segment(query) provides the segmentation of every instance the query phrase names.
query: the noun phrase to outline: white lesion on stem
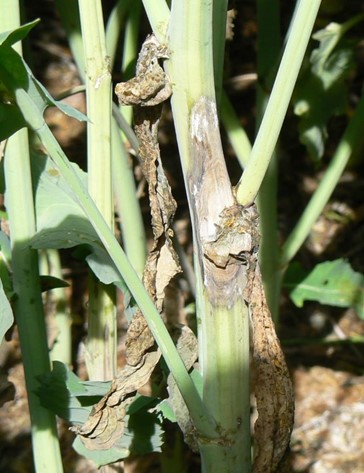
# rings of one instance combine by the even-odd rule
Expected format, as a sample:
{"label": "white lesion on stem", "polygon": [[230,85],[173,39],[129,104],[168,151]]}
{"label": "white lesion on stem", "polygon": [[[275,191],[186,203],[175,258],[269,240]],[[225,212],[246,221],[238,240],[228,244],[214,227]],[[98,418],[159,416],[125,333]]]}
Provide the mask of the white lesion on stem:
{"label": "white lesion on stem", "polygon": [[231,206],[235,203],[229,178],[225,164],[220,136],[216,106],[215,102],[210,98],[202,96],[191,109],[190,122],[190,129],[192,146],[191,153],[195,164],[194,169],[199,171],[189,176],[190,190],[195,200],[196,210],[199,220],[199,233],[202,241],[213,241],[216,237],[220,220],[220,215],[224,209]]}

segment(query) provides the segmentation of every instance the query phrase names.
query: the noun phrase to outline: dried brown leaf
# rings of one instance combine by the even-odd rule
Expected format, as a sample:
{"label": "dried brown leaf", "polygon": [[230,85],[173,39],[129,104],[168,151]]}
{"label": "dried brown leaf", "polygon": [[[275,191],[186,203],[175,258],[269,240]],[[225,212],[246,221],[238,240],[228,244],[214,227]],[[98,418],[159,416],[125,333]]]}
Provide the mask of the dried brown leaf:
{"label": "dried brown leaf", "polygon": [[[161,108],[160,104],[170,96],[172,88],[158,60],[167,56],[167,49],[159,44],[154,36],[150,36],[144,43],[138,58],[136,77],[125,83],[118,84],[115,90],[121,104],[130,104],[135,106],[135,130],[139,143],[139,155],[143,172],[148,184],[154,240],[152,249],[148,257],[143,277],[144,285],[161,313],[164,297],[164,291],[173,276],[180,270],[177,257],[173,249],[171,238],[173,233],[170,226],[176,209],[176,204],[161,164],[157,133]],[[92,450],[111,448],[124,433],[124,420],[128,405],[132,402],[137,392],[149,379],[161,355],[159,349],[150,351],[154,344],[154,339],[143,314],[139,310],[134,316],[128,328],[126,343],[126,353],[127,363],[118,377],[113,380],[111,389],[94,407],[85,425],[74,429],[80,436],[86,447]]]}
{"label": "dried brown leaf", "polygon": [[94,406],[90,415],[86,422],[80,427],[73,427],[72,430],[76,432],[80,437],[85,446],[90,450],[104,450],[112,447],[124,433],[124,420],[126,413],[128,407],[134,399],[137,390],[147,383],[153,370],[161,355],[159,350],[156,351],[145,354],[140,364],[136,366],[132,366],[126,365],[118,377],[113,380],[112,385],[109,392]]}
{"label": "dried brown leaf", "polygon": [[[168,399],[176,418],[177,422],[183,433],[185,441],[193,451],[198,451],[198,445],[195,436],[195,430],[189,414],[189,412],[175,381],[175,380],[171,374],[167,378],[169,397]],[[188,326],[174,326],[170,333],[176,345],[178,351],[188,371],[190,370],[197,359],[198,355],[198,343],[195,335]]]}
{"label": "dried brown leaf", "polygon": [[254,427],[255,440],[257,448],[253,468],[254,473],[274,473],[279,472],[288,448],[294,420],[294,394],[291,380],[284,356],[266,300],[259,266],[257,253],[259,245],[259,220],[255,206],[250,206],[245,214],[246,221],[245,228],[249,229],[252,240],[252,252],[248,259],[247,276],[247,282],[244,292],[244,297],[248,304],[251,319],[253,355],[253,387],[257,404],[258,418]]}

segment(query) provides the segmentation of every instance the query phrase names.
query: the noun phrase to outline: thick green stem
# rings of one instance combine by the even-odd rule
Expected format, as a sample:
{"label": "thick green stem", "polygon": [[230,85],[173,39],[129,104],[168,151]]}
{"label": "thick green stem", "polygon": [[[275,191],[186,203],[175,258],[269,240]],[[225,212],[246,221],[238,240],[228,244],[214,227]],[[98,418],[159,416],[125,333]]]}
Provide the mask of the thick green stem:
{"label": "thick green stem", "polygon": [[203,471],[207,473],[236,472],[248,473],[250,469],[250,404],[249,371],[249,315],[248,310],[242,298],[229,307],[228,305],[215,307],[203,296],[203,303],[199,308],[199,317],[203,353],[200,355],[204,361],[203,365],[204,389],[204,401],[213,414],[221,429],[226,444],[216,445],[202,444],[200,450],[202,458]]}
{"label": "thick green stem", "polygon": [[[85,58],[86,74],[87,113],[89,120],[87,124],[88,184],[89,191],[95,202],[110,228],[113,228],[113,205],[111,155],[111,75],[109,69],[109,61],[106,50],[101,0],[80,0],[79,5]],[[116,293],[115,288],[106,286],[96,280],[95,275],[89,274],[89,318],[88,337],[86,346],[87,352],[87,365],[91,379],[105,380],[110,379],[116,375],[117,333],[116,326]]]}
{"label": "thick green stem", "polygon": [[[136,196],[133,171],[130,160],[120,137],[120,131],[116,125],[116,121],[113,117],[112,126],[112,175],[116,208],[121,221],[122,237],[125,250],[131,262],[139,275],[143,272],[146,256],[146,239],[139,202]],[[78,5],[72,0],[57,0],[57,7],[62,18],[62,22],[66,29],[74,58],[77,64],[81,77],[85,82],[85,60],[83,49],[81,30]],[[106,44],[107,52],[112,66],[114,61],[117,43],[120,33],[121,25],[130,6],[130,1],[125,2],[119,0],[111,13],[107,23],[106,32]],[[123,53],[123,73],[126,68],[132,69],[132,57],[135,61],[136,51],[136,44],[141,6],[140,0],[131,9],[126,23]],[[129,124],[131,120],[131,107],[123,107],[123,112],[127,109],[127,113],[123,113]],[[135,142],[129,137],[130,144],[136,148]]]}
{"label": "thick green stem", "polygon": [[[229,297],[231,287],[239,286],[234,274],[228,283],[224,278],[231,268],[221,269],[206,261],[203,248],[209,233],[217,227],[221,213],[234,204],[231,186],[227,173],[221,146],[216,109],[213,58],[212,15],[212,3],[206,0],[198,2],[175,0],[172,5],[170,24],[170,39],[171,59],[165,64],[173,86],[172,107],[178,143],[193,225],[198,317],[199,359],[203,377],[203,401],[218,423],[219,443],[200,442],[203,473],[250,472],[249,333],[249,318],[243,297]],[[217,291],[221,298],[210,288],[216,284]]]}
{"label": "thick green stem", "polygon": [[[5,158],[6,204],[11,230],[12,264],[13,287],[16,297],[13,306],[19,333],[31,421],[32,444],[35,469],[37,473],[46,473],[50,471],[59,473],[63,471],[56,426],[55,416],[48,410],[42,407],[36,392],[38,385],[38,377],[50,372],[50,364],[48,352],[47,339],[39,278],[37,252],[30,248],[30,239],[35,235],[35,220],[29,149],[28,133],[27,129],[22,129],[9,139],[6,146]],[[0,0],[0,30],[5,31],[20,27],[19,3],[12,0]],[[21,54],[21,46],[19,42],[14,48]]]}
{"label": "thick green stem", "polygon": [[11,233],[13,288],[16,295],[16,299],[13,305],[18,328],[27,389],[30,414],[34,462],[37,473],[48,473],[51,469],[55,472],[63,472],[57,435],[55,417],[51,412],[41,406],[36,391],[38,384],[37,378],[49,372],[50,366],[46,332],[39,279],[37,252],[30,248],[30,239],[35,235],[35,220],[28,148],[28,133],[24,128],[8,140],[5,156],[6,206],[9,218]]}
{"label": "thick green stem", "polygon": [[166,42],[167,38],[167,34],[170,16],[170,12],[166,0],[142,0],[145,10],[154,33],[158,40],[162,43]]}
{"label": "thick green stem", "polygon": [[213,23],[212,27],[213,35],[213,46],[214,68],[214,72],[215,92],[218,109],[220,108],[223,80],[224,58],[225,49],[226,29],[228,0],[215,0],[213,8]]}

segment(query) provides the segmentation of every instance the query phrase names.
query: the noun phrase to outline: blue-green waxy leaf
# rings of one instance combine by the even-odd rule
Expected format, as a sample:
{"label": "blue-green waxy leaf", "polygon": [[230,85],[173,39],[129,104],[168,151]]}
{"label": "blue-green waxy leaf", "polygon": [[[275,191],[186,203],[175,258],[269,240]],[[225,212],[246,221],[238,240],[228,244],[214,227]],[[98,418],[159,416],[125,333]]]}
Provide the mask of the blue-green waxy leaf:
{"label": "blue-green waxy leaf", "polygon": [[364,275],[353,270],[348,262],[342,259],[326,262],[319,264],[309,273],[305,272],[296,265],[292,265],[287,272],[285,278],[284,286],[288,288],[291,299],[298,307],[302,307],[306,300],[321,302],[319,303],[339,307],[353,307],[361,318],[364,318]]}
{"label": "blue-green waxy leaf", "polygon": [[76,437],[72,445],[74,449],[78,454],[83,456],[88,459],[93,461],[96,465],[98,467],[109,464],[109,463],[113,463],[128,457],[130,455],[130,451],[126,448],[118,448],[114,447],[110,449],[104,450],[90,450],[86,448],[79,437]]}
{"label": "blue-green waxy leaf", "polygon": [[2,341],[4,336],[14,322],[14,319],[11,307],[3,288],[2,282],[0,279],[0,344]]}
{"label": "blue-green waxy leaf", "polygon": [[[32,247],[36,249],[43,249],[52,248],[56,249],[73,247],[86,244],[89,248],[89,253],[86,257],[86,261],[99,280],[105,284],[115,284],[126,293],[127,289],[110,257],[104,248],[93,227],[85,215],[74,194],[51,160],[47,157],[33,154],[32,159],[32,172],[35,184],[34,192],[35,196],[37,234],[31,240]],[[87,174],[80,169],[76,164],[70,163],[79,178],[81,184],[87,189]]]}
{"label": "blue-green waxy leaf", "polygon": [[86,421],[91,411],[93,405],[103,396],[107,393],[110,388],[111,382],[83,382],[64,364],[58,361],[54,361],[52,370],[50,373],[43,375],[39,378],[39,386],[37,391],[41,404],[62,418],[76,424],[81,424]]}

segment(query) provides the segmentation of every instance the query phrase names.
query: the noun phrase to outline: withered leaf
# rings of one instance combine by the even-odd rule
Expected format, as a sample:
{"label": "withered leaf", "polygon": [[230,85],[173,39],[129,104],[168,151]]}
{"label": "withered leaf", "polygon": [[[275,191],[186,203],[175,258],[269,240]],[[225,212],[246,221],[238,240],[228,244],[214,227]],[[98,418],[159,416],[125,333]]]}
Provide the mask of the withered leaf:
{"label": "withered leaf", "polygon": [[125,344],[126,350],[126,354],[128,365],[135,366],[139,364],[145,352],[151,348],[155,344],[154,338],[144,317],[140,311],[137,311],[134,316],[128,328],[127,336]]}
{"label": "withered leaf", "polygon": [[292,384],[284,356],[266,300],[258,261],[259,233],[258,226],[259,222],[255,206],[250,206],[250,213],[246,214],[246,228],[250,228],[250,232],[252,236],[252,251],[248,260],[247,277],[247,283],[244,290],[244,297],[248,304],[249,308],[252,329],[253,373],[253,388],[256,399],[258,415],[254,428],[256,451],[253,468],[254,473],[277,473],[288,448],[294,420],[294,396]]}
{"label": "withered leaf", "polygon": [[[177,422],[183,433],[185,441],[193,451],[198,451],[198,445],[195,436],[195,430],[186,405],[176,384],[174,377],[170,373],[167,380],[169,396],[168,400],[174,412]],[[179,327],[174,327],[171,331],[171,335],[175,343],[181,357],[188,371],[190,370],[197,359],[198,355],[198,343],[195,335],[189,327],[180,325]]]}
{"label": "withered leaf", "polygon": [[118,377],[113,380],[110,390],[93,408],[89,417],[85,423],[79,427],[70,428],[77,433],[88,450],[103,450],[111,448],[123,435],[125,426],[125,417],[127,408],[135,398],[136,391],[144,385],[148,381],[153,370],[160,357],[160,350],[146,353],[139,365],[135,366],[126,365]]}
{"label": "withered leaf", "polygon": [[[135,132],[139,142],[139,155],[144,176],[148,184],[148,189],[154,239],[153,245],[148,257],[143,276],[143,282],[151,297],[154,301],[159,312],[162,311],[165,287],[169,284],[170,279],[180,271],[178,259],[173,247],[171,238],[172,232],[171,225],[177,205],[172,195],[170,187],[162,166],[158,141],[158,125],[161,112],[160,104],[171,95],[171,86],[163,69],[159,64],[158,59],[167,57],[167,50],[165,46],[159,44],[153,35],[147,38],[140,52],[137,64],[137,77],[128,82],[117,85],[116,90],[120,103],[124,104],[137,93],[139,97],[139,102],[133,98],[135,121]],[[127,362],[133,365],[138,364],[145,352],[151,348],[153,339],[146,322],[140,312],[131,322],[127,335]]]}
{"label": "withered leaf", "polygon": [[[162,166],[158,142],[158,126],[161,110],[161,103],[171,95],[171,87],[162,67],[158,64],[158,59],[166,57],[167,49],[159,44],[154,36],[149,36],[143,45],[137,61],[136,77],[125,83],[118,84],[115,90],[121,104],[134,104],[135,120],[135,130],[139,143],[139,155],[144,175],[148,184],[154,242],[148,258],[143,276],[143,282],[149,294],[155,303],[158,310],[162,311],[164,291],[173,276],[180,270],[176,254],[173,249],[171,224],[176,208],[176,204]],[[159,349],[151,350],[154,344],[153,336],[142,313],[138,310],[132,320],[127,331],[126,348],[127,363],[118,377],[113,380],[110,391],[94,407],[84,426],[74,428],[87,448],[92,450],[111,448],[123,434],[127,407],[134,398],[137,390],[148,381],[154,368],[161,356]]]}

